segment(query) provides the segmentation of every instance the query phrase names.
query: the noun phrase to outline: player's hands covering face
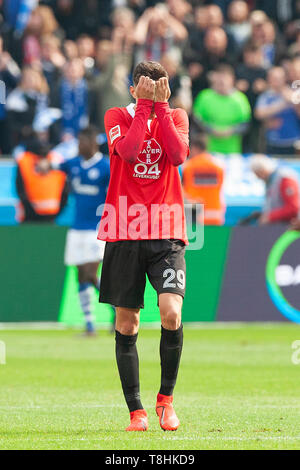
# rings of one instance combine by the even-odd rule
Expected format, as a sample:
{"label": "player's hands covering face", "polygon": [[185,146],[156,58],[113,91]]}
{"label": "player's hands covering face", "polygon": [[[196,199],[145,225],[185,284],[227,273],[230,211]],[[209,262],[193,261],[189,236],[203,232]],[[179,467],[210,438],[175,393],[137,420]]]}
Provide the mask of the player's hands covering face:
{"label": "player's hands covering face", "polygon": [[138,84],[135,90],[137,100],[138,99],[145,99],[154,100],[155,92],[155,81],[149,78],[150,77],[141,76],[139,80]]}
{"label": "player's hands covering face", "polygon": [[159,79],[156,83],[155,92],[155,102],[168,102],[171,94],[168,79],[165,77]]}

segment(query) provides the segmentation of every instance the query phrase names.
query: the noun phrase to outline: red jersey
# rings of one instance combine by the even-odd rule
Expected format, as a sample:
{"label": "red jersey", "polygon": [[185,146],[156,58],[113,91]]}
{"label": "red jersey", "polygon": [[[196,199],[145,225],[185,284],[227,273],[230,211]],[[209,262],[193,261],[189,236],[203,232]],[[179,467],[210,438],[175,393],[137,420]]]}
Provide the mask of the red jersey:
{"label": "red jersey", "polygon": [[183,195],[180,177],[177,166],[185,160],[188,154],[188,118],[186,112],[182,109],[170,109],[168,103],[155,103],[154,107],[156,115],[153,120],[149,120],[153,105],[151,100],[138,100],[136,110],[133,103],[125,108],[113,108],[107,111],[105,118],[105,128],[108,140],[111,172],[110,181],[98,235],[99,239],[107,241],[155,239],[166,239],[173,238],[182,240],[187,244],[185,224]]}

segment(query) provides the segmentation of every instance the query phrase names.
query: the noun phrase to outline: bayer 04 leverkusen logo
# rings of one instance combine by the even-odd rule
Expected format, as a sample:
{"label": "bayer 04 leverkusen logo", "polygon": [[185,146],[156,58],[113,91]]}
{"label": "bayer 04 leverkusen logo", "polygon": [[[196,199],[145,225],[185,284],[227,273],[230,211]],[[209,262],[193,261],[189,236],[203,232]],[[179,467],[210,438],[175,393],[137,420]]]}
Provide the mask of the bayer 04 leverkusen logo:
{"label": "bayer 04 leverkusen logo", "polygon": [[154,164],[160,159],[162,152],[161,145],[160,147],[159,143],[153,138],[144,141],[143,147],[138,157],[138,160],[142,163],[152,165],[150,164]]}

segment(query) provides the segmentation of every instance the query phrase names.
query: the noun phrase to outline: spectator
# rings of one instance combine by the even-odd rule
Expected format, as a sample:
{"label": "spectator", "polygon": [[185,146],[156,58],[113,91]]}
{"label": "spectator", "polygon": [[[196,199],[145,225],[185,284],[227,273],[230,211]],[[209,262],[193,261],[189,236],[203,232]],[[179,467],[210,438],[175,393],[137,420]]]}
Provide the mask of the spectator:
{"label": "spectator", "polygon": [[289,55],[292,57],[300,56],[300,26],[299,29],[296,34],[295,41],[289,48]]}
{"label": "spectator", "polygon": [[300,138],[300,119],[299,121],[300,112],[299,105],[293,104],[293,90],[287,85],[286,74],[283,68],[279,67],[274,67],[268,72],[267,79],[268,86],[266,91],[260,96],[257,102],[255,113],[256,118],[263,122],[265,127],[265,136],[267,147],[267,153],[272,154],[295,154],[295,145]]}
{"label": "spectator", "polygon": [[84,77],[85,71],[83,63],[79,58],[75,58],[65,64],[63,72],[63,77],[52,94],[51,101],[52,106],[63,110],[61,135],[63,140],[67,140],[77,136],[80,130],[84,128],[88,125],[90,118],[93,114],[93,102],[86,79]]}
{"label": "spectator", "polygon": [[244,1],[239,0],[235,0],[230,3],[228,10],[228,17],[229,23],[226,29],[233,37],[240,50],[242,47],[249,38],[251,34],[251,28],[249,20],[249,9],[247,3]]}
{"label": "spectator", "polygon": [[265,182],[266,186],[266,196],[261,215],[258,220],[260,224],[283,223],[289,222],[293,219],[298,216],[300,207],[300,191],[298,177],[296,173],[290,169],[285,167],[277,167],[273,160],[263,155],[256,155],[251,162],[251,167],[256,176]]}
{"label": "spectator", "polygon": [[185,51],[185,59],[189,62],[192,60],[197,61],[203,52],[203,43],[206,32],[211,28],[222,28],[226,34],[228,46],[228,43],[231,49],[235,49],[235,42],[233,37],[225,27],[222,11],[217,5],[209,5],[207,6],[200,6],[195,9],[195,20],[193,25],[189,29],[188,45]]}
{"label": "spectator", "polygon": [[260,122],[256,118],[253,113],[258,96],[266,89],[266,72],[263,66],[263,56],[261,48],[250,43],[244,48],[243,55],[243,63],[240,63],[237,67],[237,89],[246,94],[250,104],[252,112],[252,120],[251,125],[244,139],[244,149],[245,153],[259,151]]}
{"label": "spectator", "polygon": [[[104,114],[109,108],[117,106],[127,106],[131,101],[131,96],[128,90],[128,77],[131,69],[132,61],[132,50],[126,39],[126,31],[121,28],[115,28],[111,45],[105,43],[105,47],[110,48],[111,52],[111,56],[105,55],[105,63],[102,62],[102,70],[91,83],[91,87],[95,95],[96,111],[96,124],[100,131],[104,133]],[[102,49],[104,45],[102,41]]]}
{"label": "spectator", "polygon": [[69,61],[74,60],[72,59],[78,58],[79,54],[78,52],[78,48],[76,42],[71,40],[65,40],[63,44],[63,52],[66,60]]}
{"label": "spectator", "polygon": [[237,88],[246,94],[249,100],[252,109],[254,108],[258,95],[266,89],[266,72],[263,66],[263,54],[261,48],[249,42],[245,47],[243,51],[243,62],[237,66]]}
{"label": "spectator", "polygon": [[264,59],[264,64],[265,68],[269,68],[273,65],[278,64],[284,55],[285,51],[285,47],[281,37],[279,33],[276,34],[275,26],[267,17],[264,12],[256,11],[250,16],[250,20],[252,29],[251,37],[253,43],[262,48]]}
{"label": "spectator", "polygon": [[184,195],[187,201],[200,203],[204,204],[204,221],[205,225],[224,225],[225,205],[223,194],[224,172],[224,167],[220,160],[207,152],[206,145],[206,137],[199,135],[191,140],[190,151],[190,157],[185,163],[183,169],[183,185]]}
{"label": "spectator", "polygon": [[173,16],[181,23],[187,25],[189,25],[192,21],[192,8],[190,3],[186,0],[168,0],[166,1],[170,14]]}
{"label": "spectator", "polygon": [[299,16],[299,4],[298,0],[284,0],[286,1],[278,0],[256,0],[256,7],[259,9],[264,11],[272,20],[276,21],[279,26],[283,28],[286,23],[290,21]]}
{"label": "spectator", "polygon": [[50,88],[55,86],[61,74],[62,67],[64,66],[66,60],[62,53],[60,48],[61,44],[59,38],[54,35],[46,35],[41,38],[41,67]]}
{"label": "spectator", "polygon": [[135,42],[138,47],[137,53],[135,59],[137,63],[146,60],[160,61],[163,54],[168,52],[176,46],[180,48],[183,46],[183,42],[187,37],[187,31],[184,25],[169,13],[165,5],[160,4],[155,7],[147,9],[137,22],[134,36]]}
{"label": "spectator", "polygon": [[173,108],[180,107],[186,110],[188,114],[191,112],[192,106],[192,101],[191,82],[190,78],[184,71],[180,69],[180,58],[174,53],[172,54],[171,52],[162,56],[161,63],[166,70],[168,74],[169,78],[169,82],[171,93],[170,104]]}
{"label": "spectator", "polygon": [[28,146],[27,150],[18,156],[17,163],[17,171],[16,186],[18,195],[20,199],[20,210],[19,217],[21,222],[25,223],[34,222],[45,223],[53,222],[57,215],[59,214],[66,203],[67,197],[65,176],[62,172],[53,170],[46,174],[42,174],[37,170],[38,162],[43,158],[47,158],[49,148],[43,143],[36,139],[33,139]]}
{"label": "spectator", "polygon": [[58,24],[54,16],[53,11],[48,7],[42,5],[33,10],[30,16],[26,27],[23,41],[24,61],[27,64],[31,64],[41,59],[41,39],[43,35],[51,35],[58,31]]}
{"label": "spectator", "polygon": [[214,27],[210,27],[206,32],[204,36],[204,42],[201,53],[198,57],[198,68],[196,65],[197,63],[189,63],[189,70],[192,80],[193,96],[195,97],[200,91],[200,90],[209,86],[209,73],[219,65],[225,63],[230,65],[234,65],[236,57],[235,50],[229,47],[228,39],[226,33],[222,28],[216,26]]}
{"label": "spectator", "polygon": [[208,150],[212,152],[229,153],[242,153],[242,135],[246,132],[251,116],[251,109],[247,97],[235,88],[235,79],[234,70],[229,65],[220,65],[211,75],[212,83],[212,87],[201,92],[197,97],[193,106],[193,110],[196,121],[204,131],[208,133],[209,137],[208,142]]}
{"label": "spectator", "polygon": [[80,33],[80,13],[79,2],[76,0],[56,0],[54,6],[54,10],[55,16],[60,25],[64,31],[67,39],[75,40]]}
{"label": "spectator", "polygon": [[48,104],[48,98],[49,88],[46,79],[40,70],[28,66],[23,68],[19,85],[8,95],[7,100],[6,109],[8,113],[8,117],[10,126],[13,145],[17,145],[32,132],[32,124],[35,117],[38,113],[47,108]]}
{"label": "spectator", "polygon": [[85,75],[87,79],[92,76],[94,72],[95,62],[95,43],[92,37],[85,35],[81,35],[77,40],[77,48],[79,57],[82,61],[85,68]]}
{"label": "spectator", "polygon": [[[19,68],[10,55],[7,51],[3,51],[3,40],[0,35],[0,81],[4,84],[5,88],[4,90],[1,90],[1,98],[2,94],[7,95],[17,86],[17,83],[20,76],[20,72]],[[0,103],[0,152],[5,154],[9,154],[12,149],[10,132],[9,125],[7,117],[7,112],[4,103]]]}
{"label": "spectator", "polygon": [[7,25],[13,30],[16,37],[21,37],[25,29],[30,18],[32,12],[38,5],[38,0],[4,0],[3,3],[4,14]]}
{"label": "spectator", "polygon": [[111,36],[112,37],[120,32],[120,35],[122,35],[123,41],[122,47],[126,49],[130,49],[132,54],[132,47],[134,43],[135,37],[134,39],[135,29],[135,18],[133,12],[128,8],[116,8],[112,15],[112,20],[113,28]]}
{"label": "spectator", "polygon": [[97,45],[96,47],[95,62],[95,68],[94,73],[97,75],[105,71],[106,68],[113,51],[113,46],[112,41],[108,40],[100,40]]}

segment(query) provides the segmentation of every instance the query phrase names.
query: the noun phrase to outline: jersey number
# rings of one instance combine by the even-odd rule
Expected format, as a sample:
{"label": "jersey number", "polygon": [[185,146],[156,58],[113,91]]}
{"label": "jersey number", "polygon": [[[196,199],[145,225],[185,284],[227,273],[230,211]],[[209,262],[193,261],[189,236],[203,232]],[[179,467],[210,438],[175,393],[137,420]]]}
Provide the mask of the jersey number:
{"label": "jersey number", "polygon": [[153,174],[157,176],[160,176],[158,175],[162,172],[158,169],[158,163],[156,163],[150,166],[150,167],[143,163],[137,163],[134,168],[134,171],[138,174],[143,175],[147,174],[151,175]]}
{"label": "jersey number", "polygon": [[[171,268],[167,268],[163,273],[163,277],[168,279],[164,280],[163,287],[164,288],[176,288],[176,284],[178,288],[183,289],[185,288],[185,275],[184,271],[180,269],[176,271]],[[170,281],[173,281],[177,276],[177,283]]]}

